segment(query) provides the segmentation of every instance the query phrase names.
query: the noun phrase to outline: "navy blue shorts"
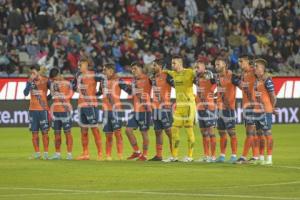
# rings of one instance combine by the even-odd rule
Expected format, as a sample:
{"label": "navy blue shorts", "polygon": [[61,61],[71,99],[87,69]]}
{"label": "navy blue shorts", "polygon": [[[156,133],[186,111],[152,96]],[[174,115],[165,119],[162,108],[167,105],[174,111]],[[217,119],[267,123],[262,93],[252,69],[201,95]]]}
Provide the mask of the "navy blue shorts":
{"label": "navy blue shorts", "polygon": [[41,111],[33,110],[34,111],[29,111],[29,119],[30,123],[29,124],[29,128],[31,132],[38,132],[39,130],[43,132],[44,131],[48,131],[49,129],[49,118],[48,111],[44,110],[45,111]]}
{"label": "navy blue shorts", "polygon": [[129,116],[129,118],[127,124],[127,128],[131,128],[135,129],[139,128],[140,131],[147,131],[149,129],[151,120],[151,112],[132,112]]}
{"label": "navy blue shorts", "polygon": [[168,129],[172,127],[173,120],[172,113],[171,109],[154,109],[153,112],[153,118],[154,130],[163,130]]}
{"label": "navy blue shorts", "polygon": [[254,114],[253,109],[249,109],[245,108],[243,111],[243,117],[245,125],[255,125],[255,112]]}
{"label": "navy blue shorts", "polygon": [[104,111],[103,116],[103,131],[106,133],[111,133],[119,129],[121,129],[122,125],[122,112]]}
{"label": "navy blue shorts", "polygon": [[83,125],[97,125],[99,120],[99,112],[98,108],[94,107],[85,107],[81,108],[78,108],[79,119],[79,123]]}
{"label": "navy blue shorts", "polygon": [[236,120],[235,115],[235,111],[233,110],[218,110],[218,114],[217,125],[218,130],[224,130],[231,129],[235,127]]}
{"label": "navy blue shorts", "polygon": [[202,128],[208,128],[216,125],[216,115],[215,111],[207,110],[198,110],[198,119],[199,127]]}
{"label": "navy blue shorts", "polygon": [[255,113],[255,121],[256,129],[259,130],[265,130],[263,131],[271,130],[272,126],[272,113]]}
{"label": "navy blue shorts", "polygon": [[54,112],[53,115],[52,127],[55,132],[60,132],[62,128],[66,134],[68,132],[71,130],[72,124],[72,114],[69,112]]}

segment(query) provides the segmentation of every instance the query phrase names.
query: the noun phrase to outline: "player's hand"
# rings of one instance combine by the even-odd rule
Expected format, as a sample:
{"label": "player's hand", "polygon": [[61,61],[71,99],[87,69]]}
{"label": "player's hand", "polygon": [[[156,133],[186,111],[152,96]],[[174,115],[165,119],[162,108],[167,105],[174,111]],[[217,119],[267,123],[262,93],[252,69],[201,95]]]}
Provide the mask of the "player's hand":
{"label": "player's hand", "polygon": [[275,107],[274,109],[273,107],[273,113],[274,115],[278,115],[279,114],[278,110],[279,109]]}

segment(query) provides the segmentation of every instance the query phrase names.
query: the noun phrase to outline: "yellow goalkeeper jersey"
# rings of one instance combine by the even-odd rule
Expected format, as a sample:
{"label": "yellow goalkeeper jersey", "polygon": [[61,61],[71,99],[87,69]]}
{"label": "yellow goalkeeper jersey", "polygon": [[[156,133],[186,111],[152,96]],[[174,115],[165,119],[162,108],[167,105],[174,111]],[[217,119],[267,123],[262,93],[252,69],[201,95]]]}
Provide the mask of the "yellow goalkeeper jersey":
{"label": "yellow goalkeeper jersey", "polygon": [[179,72],[178,72],[171,70],[162,70],[167,73],[172,77],[174,81],[174,85],[176,93],[176,103],[182,103],[191,102],[195,102],[195,97],[193,91],[193,83],[195,75],[195,73],[193,69],[185,69]]}

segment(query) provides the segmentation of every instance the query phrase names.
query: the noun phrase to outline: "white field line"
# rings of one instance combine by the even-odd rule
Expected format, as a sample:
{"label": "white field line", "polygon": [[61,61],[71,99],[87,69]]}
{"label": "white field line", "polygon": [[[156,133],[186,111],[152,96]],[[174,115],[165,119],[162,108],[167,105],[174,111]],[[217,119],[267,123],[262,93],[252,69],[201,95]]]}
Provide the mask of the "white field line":
{"label": "white field line", "polygon": [[[69,195],[71,191],[79,195],[84,194],[106,194],[117,193],[132,194],[153,195],[173,196],[190,197],[226,197],[230,198],[249,199],[265,199],[284,200],[300,200],[300,197],[281,197],[267,196],[245,195],[225,195],[219,194],[197,193],[192,193],[170,192],[159,192],[151,191],[129,190],[102,190],[104,191],[98,190],[84,190],[66,189],[36,188],[32,188],[12,187],[0,187],[0,189],[15,190],[20,190],[41,191],[49,191],[53,192],[64,193],[67,195]],[[43,196],[43,193],[39,194]],[[5,195],[5,193],[3,197],[7,197]],[[2,195],[0,195],[1,199]],[[18,197],[18,195],[15,196],[16,197]],[[14,196],[10,196],[10,197],[14,197]],[[33,194],[36,195],[38,194]]]}

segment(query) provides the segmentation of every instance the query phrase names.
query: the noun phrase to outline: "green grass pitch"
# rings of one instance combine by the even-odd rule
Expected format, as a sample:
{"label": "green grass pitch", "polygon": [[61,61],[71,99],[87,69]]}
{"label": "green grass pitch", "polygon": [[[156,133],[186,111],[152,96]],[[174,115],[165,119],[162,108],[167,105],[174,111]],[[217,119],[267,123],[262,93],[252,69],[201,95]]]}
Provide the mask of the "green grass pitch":
{"label": "green grass pitch", "polygon": [[[0,199],[16,200],[49,199],[53,200],[70,199],[83,200],[106,199],[148,199],[152,200],[161,199],[182,199],[186,200],[193,199],[300,199],[300,125],[274,125],[273,131],[274,139],[274,144],[273,166],[269,167],[264,166],[248,165],[188,163],[173,163],[125,161],[68,161],[64,160],[58,161],[30,160],[27,158],[32,154],[31,136],[27,128],[0,128]],[[79,128],[73,128],[74,140],[74,156],[78,155],[81,149]],[[198,128],[195,128],[197,141],[194,158],[200,158],[202,151],[201,139]],[[239,139],[239,155],[241,154],[244,137],[244,127],[240,125],[237,128]],[[186,135],[182,132],[181,137],[180,154],[182,158],[186,152]],[[93,142],[92,134],[90,134],[90,151],[92,158],[96,158],[95,146]],[[154,155],[155,150],[153,130],[151,132],[150,157]],[[124,141],[125,145],[124,156],[128,156],[131,152],[126,136],[124,134]],[[50,156],[54,152],[53,133],[51,130]],[[165,136],[165,142],[164,155],[168,155],[167,141]],[[62,150],[65,157],[65,146],[63,141]],[[136,133],[140,140],[140,135]],[[104,135],[102,135],[104,145]]]}

